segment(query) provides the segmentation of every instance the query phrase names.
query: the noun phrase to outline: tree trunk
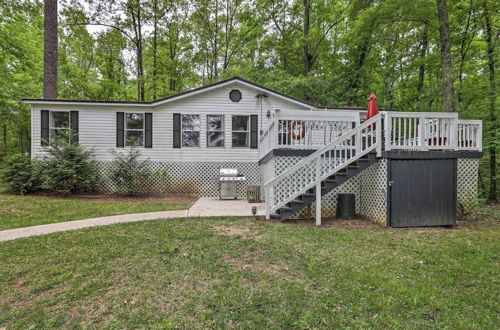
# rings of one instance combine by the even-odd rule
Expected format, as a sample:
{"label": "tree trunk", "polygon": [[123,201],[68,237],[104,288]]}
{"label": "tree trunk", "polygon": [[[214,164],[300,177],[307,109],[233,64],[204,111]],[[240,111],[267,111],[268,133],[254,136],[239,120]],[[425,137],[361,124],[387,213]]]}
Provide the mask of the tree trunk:
{"label": "tree trunk", "polygon": [[140,0],[138,0],[137,17],[137,28],[138,32],[137,41],[138,41],[137,46],[137,54],[138,68],[139,98],[140,102],[145,100],[145,93],[144,72],[143,55],[142,32],[142,17]]}
{"label": "tree trunk", "polygon": [[309,47],[309,37],[311,8],[311,4],[309,0],[303,0],[304,12],[303,30],[304,42],[303,50],[304,62],[304,76],[308,76],[309,72],[311,71],[313,56],[310,52]]}
{"label": "tree trunk", "polygon": [[44,9],[44,66],[43,89],[43,98],[48,99],[57,99],[57,78],[58,56],[58,35],[57,30],[58,26],[57,5],[57,0],[45,0]]}
{"label": "tree trunk", "polygon": [[489,99],[490,121],[490,130],[489,128],[490,136],[489,146],[490,160],[490,186],[488,198],[489,202],[495,202],[497,198],[496,152],[496,143],[498,142],[496,138],[496,117],[495,108],[496,96],[495,73],[494,71],[495,67],[495,49],[492,26],[486,1],[483,4],[483,13],[485,25],[487,45],[487,51],[489,74]]}
{"label": "tree trunk", "polygon": [[469,33],[473,11],[472,4],[472,0],[471,0],[469,5],[469,9],[466,22],[465,29],[461,42],[460,49],[460,58],[458,80],[459,78],[459,84],[457,94],[457,100],[458,112],[464,111],[463,102],[463,79],[464,67],[467,54],[469,47],[473,40],[473,36],[471,37],[469,42],[467,42],[467,37]]}
{"label": "tree trunk", "polygon": [[425,59],[427,51],[428,45],[428,23],[427,20],[424,24],[424,28],[420,46],[420,56],[419,73],[419,77],[417,85],[417,110],[421,112],[423,107],[422,100],[422,93],[424,85],[425,77]]}
{"label": "tree trunk", "polygon": [[436,0],[437,4],[438,15],[440,26],[441,63],[441,80],[443,103],[443,108],[445,112],[454,112],[454,97],[453,80],[452,69],[451,48],[451,44],[449,32],[448,16],[446,0]]}
{"label": "tree trunk", "polygon": [[3,147],[6,151],[7,147],[7,125],[5,120],[3,123]]}
{"label": "tree trunk", "polygon": [[153,85],[153,100],[157,100],[157,63],[158,51],[157,42],[158,20],[158,0],[154,0],[153,9],[154,13],[153,14],[153,23],[154,27],[153,36]]}

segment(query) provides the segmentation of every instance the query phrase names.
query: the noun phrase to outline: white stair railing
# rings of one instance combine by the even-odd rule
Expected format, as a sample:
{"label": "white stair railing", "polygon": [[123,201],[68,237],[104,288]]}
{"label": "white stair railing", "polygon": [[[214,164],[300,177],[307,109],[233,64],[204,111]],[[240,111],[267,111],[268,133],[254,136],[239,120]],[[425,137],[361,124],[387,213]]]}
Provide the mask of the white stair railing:
{"label": "white stair railing", "polygon": [[266,217],[269,218],[271,214],[321,182],[336,173],[341,169],[352,163],[368,153],[376,150],[378,155],[381,156],[381,131],[382,127],[381,114],[378,115],[366,121],[318,150],[302,160],[264,185],[266,208]]}

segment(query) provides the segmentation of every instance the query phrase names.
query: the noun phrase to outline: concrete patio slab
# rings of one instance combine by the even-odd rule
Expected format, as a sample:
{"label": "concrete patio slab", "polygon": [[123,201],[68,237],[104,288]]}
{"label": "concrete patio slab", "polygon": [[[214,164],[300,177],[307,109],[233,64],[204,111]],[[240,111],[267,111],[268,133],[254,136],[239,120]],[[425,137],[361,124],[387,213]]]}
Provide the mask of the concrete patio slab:
{"label": "concrete patio slab", "polygon": [[265,215],[265,203],[250,203],[246,200],[221,200],[218,198],[202,197],[188,210],[188,216],[252,216],[251,210],[253,206],[257,206],[257,215],[261,216]]}

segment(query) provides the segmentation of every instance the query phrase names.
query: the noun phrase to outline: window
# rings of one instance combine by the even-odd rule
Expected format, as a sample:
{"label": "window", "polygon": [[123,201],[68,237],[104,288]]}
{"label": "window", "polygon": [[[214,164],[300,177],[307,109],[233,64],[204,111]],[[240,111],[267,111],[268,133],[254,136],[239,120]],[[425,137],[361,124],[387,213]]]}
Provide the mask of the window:
{"label": "window", "polygon": [[224,115],[207,115],[207,147],[224,147]]}
{"label": "window", "polygon": [[144,113],[125,113],[125,146],[144,146]]}
{"label": "window", "polygon": [[200,115],[182,115],[181,123],[181,127],[182,147],[200,147],[200,128],[201,124]]}
{"label": "window", "polygon": [[249,147],[249,136],[250,138],[249,129],[249,116],[232,116],[232,147]]}
{"label": "window", "polygon": [[238,90],[232,90],[229,95],[231,101],[234,102],[238,102],[240,101],[242,97],[242,93]]}
{"label": "window", "polygon": [[55,137],[64,137],[69,139],[70,131],[70,111],[50,111],[49,128],[50,132],[49,139],[51,140]]}

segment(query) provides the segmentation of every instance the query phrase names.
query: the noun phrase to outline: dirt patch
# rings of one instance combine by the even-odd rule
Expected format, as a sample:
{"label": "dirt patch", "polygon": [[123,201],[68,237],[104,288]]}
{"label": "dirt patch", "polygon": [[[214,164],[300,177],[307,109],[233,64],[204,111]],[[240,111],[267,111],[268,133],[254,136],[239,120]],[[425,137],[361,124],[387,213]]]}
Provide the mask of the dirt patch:
{"label": "dirt patch", "polygon": [[243,226],[214,226],[214,228],[217,234],[227,236],[248,236],[251,232],[250,228]]}
{"label": "dirt patch", "polygon": [[[372,230],[383,228],[379,225],[373,222],[367,220],[361,219],[349,219],[343,220],[345,219],[323,218],[321,227],[337,227],[344,228],[367,229],[374,229]],[[295,219],[291,220],[287,220],[283,223],[288,224],[295,224],[303,226],[312,226],[316,227],[315,220],[313,219]]]}
{"label": "dirt patch", "polygon": [[247,253],[241,257],[236,257],[229,255],[224,255],[223,257],[224,261],[231,264],[238,269],[244,270],[248,270],[268,275],[277,276],[284,279],[291,280],[292,276],[286,273],[290,268],[286,265],[281,263],[277,264],[273,264],[265,262],[262,257],[255,254]]}

